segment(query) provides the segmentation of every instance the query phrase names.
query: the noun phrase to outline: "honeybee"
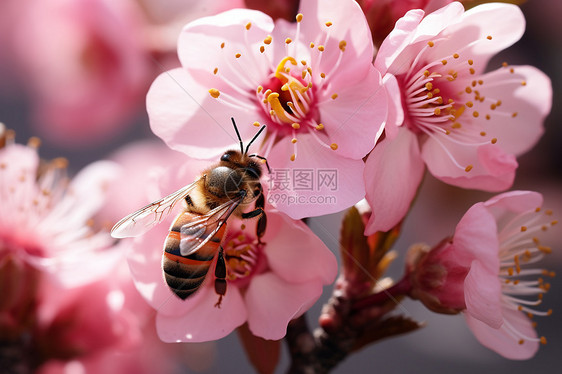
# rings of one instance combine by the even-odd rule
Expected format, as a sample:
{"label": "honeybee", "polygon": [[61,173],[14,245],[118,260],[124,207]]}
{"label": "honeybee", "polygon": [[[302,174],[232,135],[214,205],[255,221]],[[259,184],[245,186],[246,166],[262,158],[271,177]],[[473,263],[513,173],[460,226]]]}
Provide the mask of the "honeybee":
{"label": "honeybee", "polygon": [[[221,242],[226,231],[226,223],[231,214],[244,219],[257,218],[256,235],[260,243],[266,229],[267,219],[264,209],[265,203],[262,186],[259,180],[262,174],[262,161],[270,169],[265,158],[256,154],[248,154],[249,147],[266,127],[262,126],[245,148],[233,118],[231,118],[240,144],[240,150],[229,150],[221,156],[219,163],[203,171],[200,177],[194,182],[157,201],[152,203],[125,217],[114,225],[110,234],[116,238],[133,237],[145,233],[169,215],[178,202],[185,201],[184,209],[177,217],[172,224],[164,244],[162,264],[165,280],[170,289],[180,298],[185,300],[200,288],[216,256],[215,275],[215,291],[219,297],[215,306],[219,307],[227,287],[226,278],[227,272],[224,251]],[[247,212],[242,211],[255,200],[253,209]]]}

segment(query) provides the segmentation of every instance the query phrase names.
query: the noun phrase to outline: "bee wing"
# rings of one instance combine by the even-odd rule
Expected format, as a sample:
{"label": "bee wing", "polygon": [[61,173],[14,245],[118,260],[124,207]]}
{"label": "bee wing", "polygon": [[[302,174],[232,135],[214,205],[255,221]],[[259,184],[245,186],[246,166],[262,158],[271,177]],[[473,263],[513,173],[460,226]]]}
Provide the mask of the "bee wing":
{"label": "bee wing", "polygon": [[196,185],[197,181],[182,188],[163,198],[152,203],[125,217],[115,224],[111,231],[111,236],[115,238],[121,238],[138,236],[143,234],[159,223],[170,214],[177,202],[185,198]]}
{"label": "bee wing", "polygon": [[190,222],[184,225],[180,228],[180,253],[183,257],[194,253],[204,246],[219,230],[242,201],[243,196],[230,200],[197,219]]}

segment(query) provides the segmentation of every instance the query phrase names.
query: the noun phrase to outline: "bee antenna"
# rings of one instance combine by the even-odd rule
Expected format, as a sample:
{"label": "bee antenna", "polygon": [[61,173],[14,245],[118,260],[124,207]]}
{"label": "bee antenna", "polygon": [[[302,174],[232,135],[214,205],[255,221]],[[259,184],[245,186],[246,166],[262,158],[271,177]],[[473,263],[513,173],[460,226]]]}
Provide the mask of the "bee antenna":
{"label": "bee antenna", "polygon": [[[241,153],[244,153],[243,144],[241,137],[237,128],[237,126],[233,117],[231,117],[231,120],[233,124],[235,131],[239,141],[241,150]],[[246,151],[247,153],[247,150]]]}
{"label": "bee antenna", "polygon": [[258,137],[263,131],[266,127],[266,125],[263,125],[256,134],[247,145],[244,154],[247,154],[250,146]]}

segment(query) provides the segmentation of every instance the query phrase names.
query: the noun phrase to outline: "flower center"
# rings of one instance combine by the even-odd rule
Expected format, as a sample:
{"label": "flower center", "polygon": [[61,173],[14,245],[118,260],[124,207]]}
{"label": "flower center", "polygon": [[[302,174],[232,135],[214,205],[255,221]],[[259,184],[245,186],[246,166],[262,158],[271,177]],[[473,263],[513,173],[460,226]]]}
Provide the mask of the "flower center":
{"label": "flower center", "polygon": [[265,262],[262,255],[263,245],[258,243],[257,240],[240,230],[239,232],[234,234],[224,247],[224,255],[227,268],[227,279],[229,283],[234,283],[239,287],[243,287],[247,285],[253,275],[262,272],[265,266]]}
{"label": "flower center", "polygon": [[467,49],[477,43],[487,43],[494,39],[490,36],[481,40],[477,40],[468,44],[455,53],[435,58],[439,42],[448,40],[446,38],[430,41],[419,52],[407,73],[399,77],[404,93],[403,99],[406,109],[407,120],[405,123],[412,132],[432,138],[438,143],[456,166],[468,172],[474,167],[458,161],[448,147],[453,144],[471,147],[477,147],[487,144],[496,144],[498,140],[487,127],[487,122],[494,116],[513,118],[517,116],[517,112],[506,112],[499,109],[503,101],[497,97],[485,96],[483,92],[497,84],[505,85],[507,90],[512,83],[515,90],[519,85],[525,86],[527,82],[508,76],[515,73],[514,68],[508,67],[506,62],[497,76],[501,79],[486,85],[483,78],[476,75],[475,62],[468,54]]}
{"label": "flower center", "polygon": [[[507,223],[503,227],[499,227],[500,253],[500,278],[502,282],[502,303],[510,309],[525,312],[530,319],[534,316],[546,316],[551,314],[553,310],[541,311],[533,308],[542,303],[543,294],[549,290],[550,284],[544,280],[544,277],[554,277],[555,272],[537,268],[529,268],[528,266],[539,261],[547,254],[552,252],[551,248],[542,244],[537,234],[543,233],[558,222],[552,219],[552,211],[539,208],[533,211],[520,214]],[[526,336],[515,327],[506,323],[502,328],[507,329],[508,333],[521,344],[526,340],[539,340],[543,343],[547,343],[545,337],[535,338]]]}
{"label": "flower center", "polygon": [[[258,105],[258,117],[267,122],[267,134],[263,153],[266,157],[273,144],[287,139],[292,143],[293,151],[289,159],[294,161],[297,155],[297,137],[303,134],[311,135],[321,146],[335,151],[339,146],[329,140],[330,136],[321,122],[318,105],[338,99],[338,94],[330,91],[330,77],[336,75],[347,45],[346,41],[342,40],[335,44],[324,46],[330,41],[329,32],[332,22],[325,22],[326,31],[322,34],[323,40],[305,41],[300,33],[303,14],[297,14],[295,33],[281,41],[274,40],[271,35],[265,36],[258,47],[259,53],[244,55],[238,51],[231,50],[225,42],[220,44],[221,53],[224,57],[224,68],[214,67],[213,72],[225,89],[210,88],[209,93],[214,99],[234,108],[244,108],[251,111],[257,110],[254,105]],[[318,71],[324,53],[338,53],[338,58],[328,72]],[[281,60],[272,60],[273,42],[284,43],[285,55]],[[255,66],[263,66],[262,59],[266,59],[268,68],[266,76],[257,79],[250,73],[256,71]],[[246,45],[251,45],[249,34],[253,24],[247,23],[244,27]],[[220,74],[224,70],[228,70],[230,74]],[[261,126],[257,120],[254,126]]]}
{"label": "flower center", "polygon": [[[256,95],[260,101],[265,112],[269,114],[269,117],[273,123],[277,125],[281,135],[286,135],[291,133],[306,130],[306,128],[301,129],[301,123],[308,119],[313,105],[314,92],[311,89],[313,85],[310,73],[313,69],[309,68],[302,70],[300,78],[295,76],[291,73],[291,67],[286,65],[289,63],[294,66],[298,66],[297,61],[292,56],[287,56],[280,61],[275,72],[267,87],[257,86]],[[306,66],[306,61],[301,62]]]}

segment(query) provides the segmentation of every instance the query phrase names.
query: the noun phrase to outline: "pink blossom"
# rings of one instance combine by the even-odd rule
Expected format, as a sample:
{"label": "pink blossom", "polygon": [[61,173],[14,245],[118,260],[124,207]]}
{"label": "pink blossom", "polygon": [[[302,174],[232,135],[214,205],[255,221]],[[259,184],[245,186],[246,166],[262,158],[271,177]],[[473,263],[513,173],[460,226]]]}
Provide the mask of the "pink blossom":
{"label": "pink blossom", "polygon": [[26,4],[14,33],[15,43],[18,48],[17,57],[24,72],[24,79],[32,96],[32,107],[38,131],[44,138],[68,147],[81,147],[88,144],[97,144],[124,130],[133,113],[139,108],[154,65],[143,49],[141,19],[137,7],[130,0],[86,0],[82,1],[64,0],[47,0]]}
{"label": "pink blossom", "polygon": [[[2,207],[0,214],[0,246],[2,256],[15,256],[25,263],[54,278],[57,282],[69,286],[78,286],[89,282],[107,273],[119,255],[113,250],[113,241],[107,232],[100,231],[96,232],[90,225],[91,219],[104,204],[105,193],[104,188],[116,175],[115,164],[102,161],[89,165],[69,182],[65,174],[67,161],[63,159],[56,159],[41,166],[36,147],[36,139],[32,139],[27,146],[14,143],[12,138],[0,151],[0,203]],[[6,130],[0,124],[0,139]]]}
{"label": "pink blossom", "polygon": [[[273,170],[288,171],[286,183],[291,187],[274,191],[283,198],[273,201],[277,208],[295,219],[338,211],[351,205],[364,197],[364,188],[358,181],[364,168],[362,158],[373,148],[387,115],[386,89],[382,89],[380,75],[371,63],[374,51],[364,16],[355,1],[313,1],[301,2],[300,13],[293,24],[280,19],[274,23],[270,17],[260,12],[249,10],[233,10],[192,22],[185,27],[179,39],[178,52],[182,67],[162,74],[155,80],[147,96],[147,107],[153,131],[172,148],[197,158],[213,158],[237,141],[229,119],[235,117],[243,140],[247,142],[256,132],[256,125],[267,124],[265,139],[255,151],[266,157]],[[338,185],[334,191],[301,189],[293,187],[299,182],[293,173],[294,169],[330,169],[338,171]],[[315,204],[309,198],[330,193],[338,198],[330,204]],[[302,200],[300,204],[290,204],[288,197]]]}
{"label": "pink blossom", "polygon": [[411,250],[408,265],[412,287],[411,296],[420,300],[432,310],[442,313],[453,313],[464,312],[467,324],[481,344],[507,358],[514,359],[529,359],[536,353],[540,342],[546,342],[544,337],[538,338],[531,319],[533,315],[543,316],[551,313],[534,308],[541,303],[543,293],[547,292],[549,286],[541,277],[552,275],[549,271],[532,266],[552,250],[540,242],[540,234],[558,222],[551,218],[552,211],[542,209],[542,196],[536,192],[514,191],[499,195],[483,203],[476,204],[469,209],[458,224],[453,239],[444,241],[432,250]]}
{"label": "pink blossom", "polygon": [[365,175],[367,198],[374,212],[366,233],[389,230],[404,217],[416,193],[426,166],[433,176],[446,183],[461,187],[492,191],[499,191],[509,188],[513,181],[517,164],[515,157],[528,150],[535,144],[543,132],[542,122],[550,110],[552,98],[550,80],[541,71],[529,66],[510,66],[506,64],[497,70],[485,73],[484,69],[493,55],[517,41],[524,32],[525,21],[518,7],[508,4],[487,4],[475,7],[465,12],[461,4],[456,2],[425,16],[422,10],[412,10],[397,22],[396,27],[383,43],[376,57],[375,66],[384,73],[384,80],[396,81],[394,88],[395,96],[401,95],[404,112],[400,126],[387,125],[384,138],[367,159]]}
{"label": "pink blossom", "polygon": [[[255,230],[256,220],[241,220],[232,217],[227,222],[227,232],[222,242],[225,252],[227,271],[227,291],[221,302],[220,308],[215,306],[219,298],[214,289],[214,263],[211,267],[204,282],[197,292],[185,300],[178,298],[166,284],[162,271],[162,247],[168,231],[168,224],[162,223],[141,237],[137,237],[130,245],[128,260],[137,288],[157,312],[157,329],[159,337],[166,342],[199,342],[219,339],[227,335],[246,321],[254,335],[269,339],[280,339],[285,335],[287,323],[307,310],[320,296],[323,286],[332,282],[337,272],[337,263],[334,256],[316,236],[301,221],[295,221],[266,205],[268,223],[262,244],[258,244]],[[175,190],[184,182],[194,180],[202,168],[203,161],[188,160],[184,157],[178,161],[184,168],[173,167],[160,179],[163,190]]]}
{"label": "pink blossom", "polygon": [[[91,220],[105,205],[108,184],[116,182],[118,169],[115,164],[107,161],[95,163],[87,167],[70,181],[65,174],[67,161],[61,158],[50,161],[41,160],[37,153],[38,139],[32,137],[27,145],[14,144],[14,133],[0,125],[0,274],[0,340],[4,348],[20,354],[14,365],[20,364],[42,373],[60,373],[78,370],[85,373],[112,373],[133,372],[138,373],[171,372],[174,364],[169,360],[174,351],[164,347],[154,334],[144,330],[155,323],[153,311],[136,290],[126,263],[123,249],[115,245],[108,232],[96,229],[97,224]],[[9,371],[15,367],[2,368]]]}

